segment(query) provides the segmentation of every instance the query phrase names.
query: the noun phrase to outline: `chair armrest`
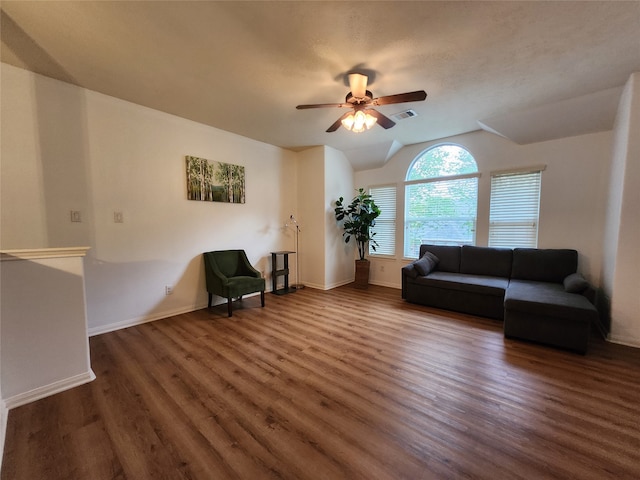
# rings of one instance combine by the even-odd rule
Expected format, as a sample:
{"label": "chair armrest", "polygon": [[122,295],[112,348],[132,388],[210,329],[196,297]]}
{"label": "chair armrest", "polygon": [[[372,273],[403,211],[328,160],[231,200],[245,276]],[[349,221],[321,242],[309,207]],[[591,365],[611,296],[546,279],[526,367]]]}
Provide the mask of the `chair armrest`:
{"label": "chair armrest", "polygon": [[228,285],[229,281],[228,277],[223,274],[220,270],[215,262],[209,256],[205,254],[205,263],[206,261],[205,270],[206,280],[209,290],[219,290]]}
{"label": "chair armrest", "polygon": [[242,273],[246,275],[246,276],[250,276],[258,278],[262,278],[261,272],[260,272],[252,266],[245,254],[244,255],[244,251],[241,257]]}

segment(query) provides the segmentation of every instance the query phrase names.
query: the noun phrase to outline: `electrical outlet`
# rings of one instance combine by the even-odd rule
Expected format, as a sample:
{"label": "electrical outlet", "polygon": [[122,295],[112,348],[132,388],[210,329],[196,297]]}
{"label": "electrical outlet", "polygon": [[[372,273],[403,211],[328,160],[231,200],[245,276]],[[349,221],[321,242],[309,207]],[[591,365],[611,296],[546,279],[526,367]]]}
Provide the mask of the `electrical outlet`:
{"label": "electrical outlet", "polygon": [[114,214],[114,223],[124,223],[123,213],[120,211],[115,211]]}
{"label": "electrical outlet", "polygon": [[385,267],[384,265],[380,265],[380,271],[383,272],[385,271]]}
{"label": "electrical outlet", "polygon": [[173,292],[173,287],[169,285],[168,285],[166,286],[165,287],[165,295],[171,295]]}

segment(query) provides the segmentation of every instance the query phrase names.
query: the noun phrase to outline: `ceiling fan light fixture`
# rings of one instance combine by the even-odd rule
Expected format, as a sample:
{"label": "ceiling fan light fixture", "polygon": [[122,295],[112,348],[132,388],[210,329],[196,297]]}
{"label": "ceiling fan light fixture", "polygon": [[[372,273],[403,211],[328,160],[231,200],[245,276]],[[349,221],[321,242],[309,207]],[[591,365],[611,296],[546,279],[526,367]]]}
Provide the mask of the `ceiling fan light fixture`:
{"label": "ceiling fan light fixture", "polygon": [[373,127],[377,122],[377,118],[373,116],[368,113],[366,113],[365,116],[365,124],[367,129],[369,129]]}
{"label": "ceiling fan light fixture", "polygon": [[348,75],[348,78],[352,95],[357,98],[364,98],[367,92],[366,88],[367,86],[368,78],[366,75],[355,73]]}
{"label": "ceiling fan light fixture", "polygon": [[396,123],[373,107],[402,103],[421,101],[425,100],[428,94],[423,90],[403,93],[375,98],[370,90],[366,90],[368,77],[362,74],[354,73],[349,75],[349,80],[351,91],[346,95],[344,103],[307,104],[295,106],[297,110],[303,109],[333,107],[352,109],[335,121],[325,132],[330,133],[335,132],[341,126],[350,131],[358,133],[371,128],[377,124],[386,129],[392,128]]}
{"label": "ceiling fan light fixture", "polygon": [[369,129],[375,125],[378,119],[368,113],[363,112],[362,110],[359,110],[354,113],[350,114],[341,121],[344,128],[355,133],[359,133]]}
{"label": "ceiling fan light fixture", "polygon": [[352,113],[347,116],[341,120],[341,122],[344,128],[351,131],[354,124],[354,114]]}

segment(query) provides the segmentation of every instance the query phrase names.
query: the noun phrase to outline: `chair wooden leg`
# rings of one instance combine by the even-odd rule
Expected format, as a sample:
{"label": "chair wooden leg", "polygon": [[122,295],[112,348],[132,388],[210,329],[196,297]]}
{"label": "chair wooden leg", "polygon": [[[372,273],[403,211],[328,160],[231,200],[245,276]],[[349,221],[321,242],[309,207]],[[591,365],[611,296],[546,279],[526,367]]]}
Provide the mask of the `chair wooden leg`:
{"label": "chair wooden leg", "polygon": [[261,306],[264,307],[265,305],[265,298],[264,291],[261,291]]}
{"label": "chair wooden leg", "polygon": [[227,298],[228,313],[228,317],[232,317],[232,298],[230,297]]}
{"label": "chair wooden leg", "polygon": [[212,302],[212,295],[210,292],[208,295],[208,308],[211,308]]}

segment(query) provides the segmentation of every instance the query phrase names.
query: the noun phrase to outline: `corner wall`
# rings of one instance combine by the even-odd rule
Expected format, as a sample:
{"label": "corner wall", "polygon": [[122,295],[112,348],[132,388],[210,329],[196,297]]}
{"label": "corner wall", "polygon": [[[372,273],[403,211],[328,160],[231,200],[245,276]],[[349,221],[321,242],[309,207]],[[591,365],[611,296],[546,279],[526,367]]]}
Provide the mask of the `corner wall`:
{"label": "corner wall", "polygon": [[342,152],[327,146],[318,146],[299,152],[298,174],[297,178],[299,217],[301,223],[300,244],[300,256],[301,283],[311,287],[326,290],[354,281],[354,255],[352,245],[345,245],[342,239],[342,234],[336,223],[334,214],[335,200],[341,196],[348,197],[353,191],[353,170],[350,163]]}
{"label": "corner wall", "polygon": [[335,218],[335,202],[341,195],[346,199],[350,199],[355,195],[354,182],[354,175],[352,167],[345,155],[340,151],[326,146],[325,151],[325,167],[324,176],[325,180],[323,217],[325,222],[324,248],[325,254],[325,289],[337,287],[354,281],[355,271],[355,246],[353,242],[345,244],[342,234],[343,230],[339,228]]}
{"label": "corner wall", "polygon": [[612,167],[608,194],[603,249],[602,288],[611,317],[606,319],[605,330],[609,330],[609,339],[614,342],[640,347],[640,302],[638,274],[640,270],[640,214],[640,138],[637,134],[640,130],[640,73],[634,73],[627,82],[621,98],[615,124],[612,154]]}
{"label": "corner wall", "polygon": [[324,259],[325,255],[322,240],[324,236],[324,223],[322,219],[322,212],[324,208],[324,146],[318,146],[303,151],[299,153],[298,175],[296,181],[298,192],[297,200],[300,226],[299,243],[300,252],[296,261],[300,261],[300,275],[302,284],[313,288],[324,289],[325,281]]}

